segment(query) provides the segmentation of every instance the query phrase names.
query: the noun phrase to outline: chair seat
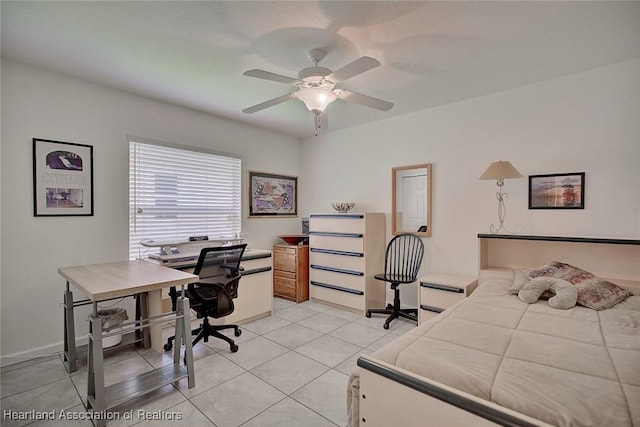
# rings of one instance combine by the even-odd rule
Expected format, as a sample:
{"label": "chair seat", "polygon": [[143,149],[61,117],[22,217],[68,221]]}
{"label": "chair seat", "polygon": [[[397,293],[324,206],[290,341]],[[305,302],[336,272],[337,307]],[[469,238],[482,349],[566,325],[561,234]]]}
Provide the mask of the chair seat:
{"label": "chair seat", "polygon": [[388,274],[377,274],[373,276],[375,279],[384,281],[392,283],[413,283],[416,279],[412,277],[406,275]]}

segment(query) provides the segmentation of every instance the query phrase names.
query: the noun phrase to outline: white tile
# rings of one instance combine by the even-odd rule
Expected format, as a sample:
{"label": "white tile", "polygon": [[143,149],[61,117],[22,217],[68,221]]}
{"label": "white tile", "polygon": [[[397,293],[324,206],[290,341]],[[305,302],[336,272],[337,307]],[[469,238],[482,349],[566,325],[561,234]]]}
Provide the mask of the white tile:
{"label": "white tile", "polygon": [[387,332],[383,330],[378,330],[352,322],[329,333],[329,335],[343,340],[349,343],[357,345],[361,347],[366,347],[386,335],[387,335]]}
{"label": "white tile", "polygon": [[312,316],[317,314],[317,311],[304,307],[296,305],[275,312],[274,316],[293,322],[296,322]]}
{"label": "white tile", "polygon": [[274,359],[251,370],[252,373],[263,380],[284,393],[289,394],[300,388],[316,378],[328,370],[327,366],[313,360],[295,352],[288,352]]}
{"label": "white tile", "polygon": [[285,326],[291,323],[291,322],[284,319],[273,316],[268,316],[243,325],[243,328],[251,331],[256,334],[261,335],[272,331]]}
{"label": "white tile", "polygon": [[241,367],[219,354],[214,354],[206,358],[194,362],[195,382],[195,387],[188,389],[188,379],[183,379],[178,382],[178,389],[188,398],[203,392],[234,377],[241,375],[245,371]]}
{"label": "white tile", "polygon": [[292,394],[291,397],[324,417],[341,426],[347,425],[346,391],[347,387],[348,376],[334,370],[330,370],[301,389]]}
{"label": "white tile", "polygon": [[290,398],[286,398],[255,417],[243,425],[243,427],[275,427],[290,426],[295,427],[299,426],[310,427],[335,427],[336,425],[327,419],[314,412],[303,405]]}
{"label": "white tile", "polygon": [[343,318],[338,317],[334,315],[328,314],[323,312],[316,315],[302,320],[297,322],[299,324],[304,326],[318,331],[323,333],[327,333],[340,327],[345,325],[350,322]]}
{"label": "white tile", "polygon": [[59,380],[68,378],[68,374],[59,357],[54,358],[49,358],[39,363],[31,363],[21,364],[21,368],[3,369],[0,381],[0,387],[1,397],[4,398],[27,390],[36,388]]}
{"label": "white tile", "polygon": [[299,347],[295,351],[330,367],[333,367],[363,349],[360,347],[326,335]]}
{"label": "white tile", "polygon": [[[2,399],[2,411],[14,411],[20,413],[27,413],[33,410],[37,413],[44,413],[53,410],[57,411],[78,406],[82,403],[76,389],[70,379],[67,378],[33,389],[28,390]],[[22,426],[31,423],[36,420],[14,420],[3,416],[2,421],[2,426]]]}
{"label": "white tile", "polygon": [[274,312],[293,306],[297,303],[287,300],[280,298],[274,298],[273,301],[273,306]]}
{"label": "white tile", "polygon": [[335,307],[334,307],[327,310],[325,313],[334,315],[340,317],[349,321],[354,321],[358,319],[363,316],[361,313],[357,313]]}
{"label": "white tile", "polygon": [[210,419],[217,427],[238,426],[254,417],[286,397],[285,395],[268,384],[248,372],[211,389],[191,399],[192,403]]}
{"label": "white tile", "polygon": [[237,364],[243,368],[249,370],[266,362],[276,357],[289,351],[286,347],[282,346],[262,337],[257,337],[244,343],[243,343],[238,352],[225,354],[226,353],[220,353],[221,355]]}
{"label": "white tile", "polygon": [[294,323],[263,335],[264,337],[290,349],[294,349],[323,335],[321,332]]}

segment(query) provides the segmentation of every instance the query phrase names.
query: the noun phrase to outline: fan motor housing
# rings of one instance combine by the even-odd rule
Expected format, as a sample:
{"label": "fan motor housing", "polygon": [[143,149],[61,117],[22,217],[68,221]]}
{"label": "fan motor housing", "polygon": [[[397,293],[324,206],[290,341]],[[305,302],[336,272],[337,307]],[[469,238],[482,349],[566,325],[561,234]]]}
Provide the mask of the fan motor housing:
{"label": "fan motor housing", "polygon": [[333,70],[323,67],[319,67],[315,66],[313,67],[309,67],[301,70],[298,74],[298,79],[302,80],[306,79],[310,77],[324,77],[333,73]]}

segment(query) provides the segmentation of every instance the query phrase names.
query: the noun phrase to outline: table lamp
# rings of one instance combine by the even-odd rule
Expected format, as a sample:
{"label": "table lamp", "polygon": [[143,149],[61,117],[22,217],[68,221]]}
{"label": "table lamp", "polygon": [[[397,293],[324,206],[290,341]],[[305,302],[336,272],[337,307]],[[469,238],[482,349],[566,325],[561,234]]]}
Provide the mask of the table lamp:
{"label": "table lamp", "polygon": [[479,179],[483,180],[496,179],[498,188],[498,192],[496,194],[498,202],[498,214],[499,224],[496,228],[492,223],[490,227],[491,233],[495,234],[502,230],[509,232],[504,226],[504,221],[506,214],[505,199],[508,198],[508,193],[501,191],[504,184],[504,179],[513,178],[521,178],[522,176],[509,161],[495,161],[489,166]]}

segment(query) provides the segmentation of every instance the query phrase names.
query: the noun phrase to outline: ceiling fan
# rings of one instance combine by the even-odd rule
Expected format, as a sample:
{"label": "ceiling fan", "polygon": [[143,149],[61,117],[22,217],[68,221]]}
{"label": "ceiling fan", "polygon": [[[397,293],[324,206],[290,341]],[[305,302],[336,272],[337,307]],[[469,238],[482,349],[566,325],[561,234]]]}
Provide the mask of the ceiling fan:
{"label": "ceiling fan", "polygon": [[328,118],[325,110],[328,105],[336,100],[343,100],[359,104],[386,112],[393,107],[393,103],[364,95],[346,90],[335,85],[367,71],[380,65],[378,60],[364,56],[350,63],[335,71],[317,65],[327,55],[323,49],[313,49],[308,53],[309,58],[313,63],[312,67],[305,68],[300,71],[297,78],[289,77],[258,69],[253,69],[245,72],[244,75],[296,86],[298,90],[249,107],[242,110],[244,113],[251,114],[266,108],[271,107],[292,99],[300,99],[314,115],[315,127],[315,135],[317,136],[318,130],[328,128]]}

